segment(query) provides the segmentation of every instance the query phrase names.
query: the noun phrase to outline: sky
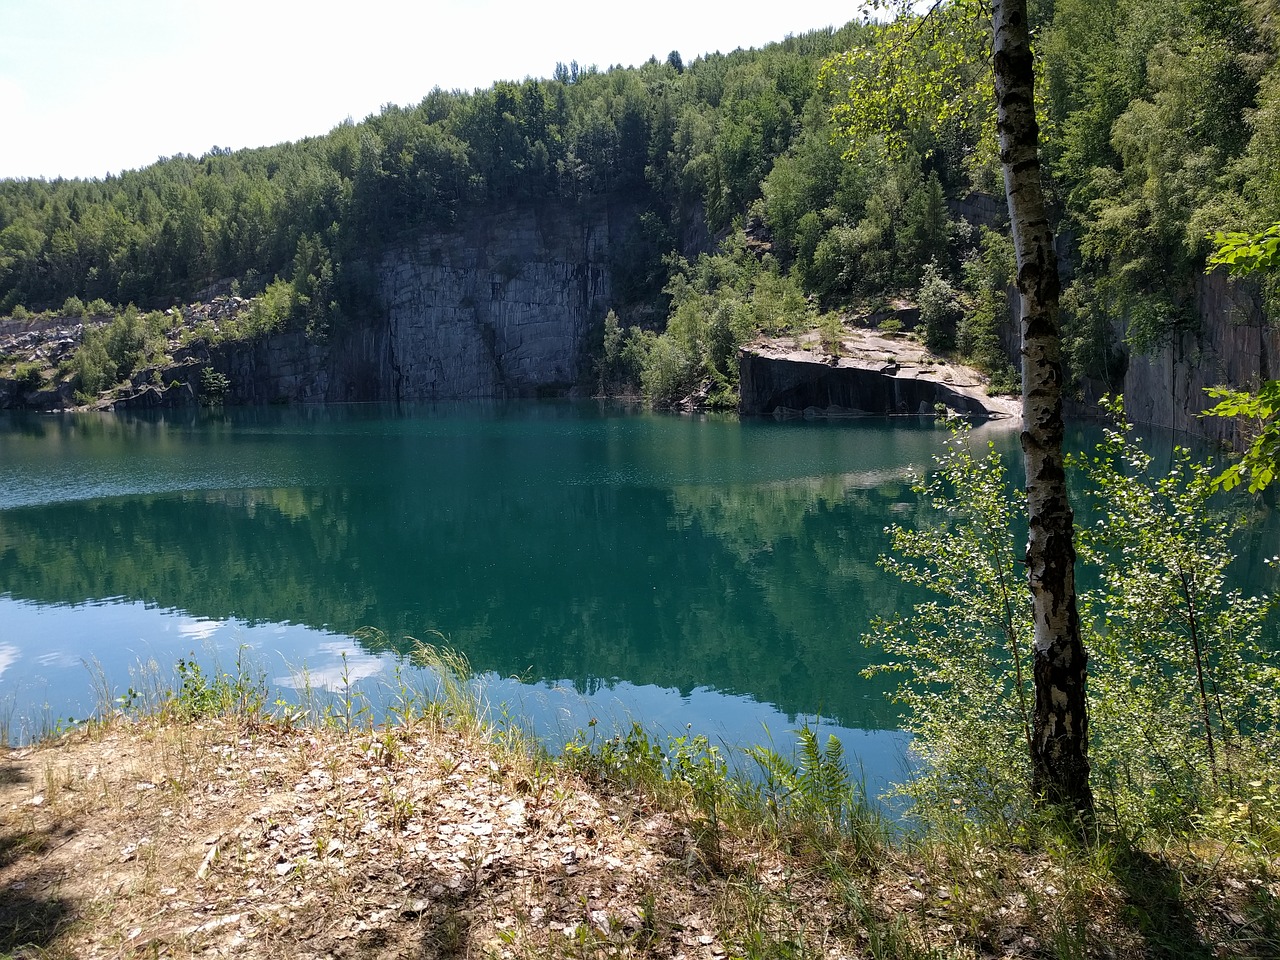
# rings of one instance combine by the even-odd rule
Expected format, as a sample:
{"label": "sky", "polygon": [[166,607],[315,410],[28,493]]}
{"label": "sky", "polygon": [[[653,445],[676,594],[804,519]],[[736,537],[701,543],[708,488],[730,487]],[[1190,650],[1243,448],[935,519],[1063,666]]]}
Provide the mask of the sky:
{"label": "sky", "polygon": [[292,2],[273,0],[0,0],[0,178],[98,177],[146,165],[163,156],[206,153],[211,147],[256,147],[325,133],[347,118],[359,121],[387,104],[414,105],[434,87],[468,90],[487,87],[497,80],[550,76],[557,62],[599,66],[634,65],[677,49],[687,63],[703,53],[755,46],[820,27],[838,26],[859,15],[858,3],[829,0],[717,3],[700,0],[641,0],[628,3],[570,0],[548,3],[508,0],[364,0]]}

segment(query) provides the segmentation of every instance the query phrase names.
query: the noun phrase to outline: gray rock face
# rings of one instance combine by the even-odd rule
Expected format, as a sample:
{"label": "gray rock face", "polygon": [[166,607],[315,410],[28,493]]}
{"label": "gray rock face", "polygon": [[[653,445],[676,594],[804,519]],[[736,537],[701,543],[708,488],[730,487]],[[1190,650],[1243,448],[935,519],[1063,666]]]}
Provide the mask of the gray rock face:
{"label": "gray rock face", "polygon": [[454,236],[425,236],[414,246],[390,255],[382,263],[380,297],[387,314],[388,342],[396,398],[410,400],[500,397],[570,389],[582,376],[583,344],[592,325],[602,322],[611,289],[606,255],[616,229],[606,209],[537,211],[522,208],[464,225]]}
{"label": "gray rock face", "polygon": [[1265,324],[1257,288],[1250,283],[1231,282],[1221,271],[1202,277],[1197,284],[1197,307],[1202,319],[1201,333],[1184,335],[1175,342],[1153,355],[1131,357],[1124,381],[1125,410],[1133,420],[1205,436],[1230,443],[1238,443],[1235,422],[1223,418],[1202,418],[1198,414],[1215,402],[1203,391],[1210,386],[1229,385],[1244,389],[1256,389],[1263,380],[1280,377],[1280,329]]}
{"label": "gray rock face", "polygon": [[213,365],[231,379],[230,402],[249,403],[378,400],[428,401],[565,394],[585,379],[587,336],[602,321],[611,301],[610,249],[624,240],[636,210],[616,201],[599,200],[578,205],[539,207],[524,205],[476,217],[447,232],[432,233],[386,253],[377,266],[378,296],[367,318],[358,319],[326,345],[309,344],[299,332],[275,335],[251,344],[231,344],[212,351]]}
{"label": "gray rock face", "polygon": [[309,342],[302,331],[292,331],[271,335],[254,341],[223,344],[210,349],[207,356],[211,366],[231,380],[226,401],[241,404],[265,404],[287,402],[316,402],[351,399],[377,399],[330,395],[330,369],[335,359],[341,359],[342,354],[335,354],[330,345]]}

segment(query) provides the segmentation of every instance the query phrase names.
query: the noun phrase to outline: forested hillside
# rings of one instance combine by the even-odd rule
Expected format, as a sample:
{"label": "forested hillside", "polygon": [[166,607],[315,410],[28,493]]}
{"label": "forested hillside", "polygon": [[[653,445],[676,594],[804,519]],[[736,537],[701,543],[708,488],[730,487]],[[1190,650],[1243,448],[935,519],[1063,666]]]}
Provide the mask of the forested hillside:
{"label": "forested hillside", "polygon": [[[762,49],[683,60],[677,52],[634,68],[556,67],[553,75],[469,93],[434,90],[414,107],[395,107],[308,140],[268,148],[173,158],[102,181],[0,181],[0,313],[16,315],[97,301],[150,309],[190,300],[217,281],[233,281],[244,296],[267,293],[256,330],[293,325],[322,338],[337,324],[367,322],[372,262],[386,245],[504,204],[574,204],[597,195],[627,195],[642,212],[625,248],[611,251],[617,316],[601,319],[599,381],[606,390],[637,384],[655,401],[672,401],[702,383],[711,402],[734,401],[736,347],[760,330],[777,333],[836,321],[831,312],[902,296],[919,303],[929,346],[969,357],[1006,388],[1017,385],[997,335],[1005,313],[1012,254],[1004,234],[960,219],[958,198],[1001,192],[993,154],[985,36],[961,7],[951,5],[918,24],[859,24],[793,37]],[[1040,55],[1043,133],[1055,213],[1072,252],[1065,321],[1073,375],[1114,383],[1128,351],[1148,351],[1198,323],[1192,292],[1215,229],[1260,229],[1280,216],[1280,67],[1276,66],[1276,0],[1041,0],[1032,4]],[[686,263],[688,236],[716,237],[717,251]],[[627,329],[633,319],[667,315],[667,326],[650,322]]]}
{"label": "forested hillside", "polygon": [[509,201],[571,203],[587,195],[623,191],[641,195],[653,208],[646,265],[658,270],[682,216],[703,203],[712,228],[725,228],[760,192],[760,180],[801,129],[821,123],[815,84],[820,59],[851,44],[861,31],[852,28],[789,40],[765,50],[701,57],[686,68],[677,52],[634,69],[557,66],[553,77],[466,93],[434,90],[415,107],[388,107],[360,123],[344,123],[324,136],[270,148],[165,159],[145,169],[98,181],[7,181],[0,185],[0,304],[6,312],[19,304],[35,310],[59,306],[68,295],[150,307],[188,298],[214,280],[234,276],[253,289],[276,276],[292,281],[318,312],[360,283],[348,265],[367,256],[368,248],[404,233],[450,224],[477,207]]}

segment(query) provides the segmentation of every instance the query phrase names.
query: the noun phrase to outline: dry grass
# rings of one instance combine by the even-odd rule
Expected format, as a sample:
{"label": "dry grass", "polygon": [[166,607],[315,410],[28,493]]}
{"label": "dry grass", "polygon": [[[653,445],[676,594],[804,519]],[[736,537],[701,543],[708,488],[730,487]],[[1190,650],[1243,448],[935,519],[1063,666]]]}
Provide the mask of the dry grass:
{"label": "dry grass", "polygon": [[425,725],[354,734],[260,724],[249,730],[231,719],[206,719],[190,724],[118,721],[109,728],[8,754],[0,787],[0,882],[14,894],[0,910],[0,950],[52,956],[555,956],[607,949],[618,956],[646,954],[716,956],[725,952],[713,930],[714,891],[704,885],[691,836],[672,815],[628,796],[596,794],[572,776],[447,728]]}
{"label": "dry grass", "polygon": [[1155,854],[1106,846],[1088,850],[991,848],[974,839],[870,850],[739,820],[721,829],[711,857],[698,811],[641,792],[583,780],[565,765],[491,742],[478,729],[423,722],[353,733],[232,719],[120,720],[6,755],[0,770],[0,953],[26,957],[722,957],[1271,957],[1278,941],[1274,862],[1220,847]]}

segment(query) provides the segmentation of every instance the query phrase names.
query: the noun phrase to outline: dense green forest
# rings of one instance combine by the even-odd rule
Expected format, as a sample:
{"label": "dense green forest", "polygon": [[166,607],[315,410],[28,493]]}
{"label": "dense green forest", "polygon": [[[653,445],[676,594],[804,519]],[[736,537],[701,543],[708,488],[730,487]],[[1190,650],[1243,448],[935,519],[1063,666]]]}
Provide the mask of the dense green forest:
{"label": "dense green forest", "polygon": [[[310,139],[268,148],[177,157],[100,181],[0,181],[0,312],[17,314],[98,300],[153,308],[190,299],[217,280],[234,280],[245,295],[267,292],[264,325],[294,324],[320,336],[365,314],[377,250],[418,231],[445,228],[476,210],[512,202],[567,204],[600,194],[627,195],[642,213],[626,249],[614,251],[615,317],[602,318],[600,384],[607,390],[635,384],[656,401],[677,399],[702,382],[712,402],[734,399],[736,346],[760,330],[778,333],[833,321],[822,314],[903,296],[919,303],[929,346],[960,353],[991,373],[999,386],[1017,385],[997,340],[1013,256],[1002,231],[969,226],[948,202],[975,192],[999,195],[983,30],[957,5],[933,11],[924,25],[858,23],[683,63],[679,52],[629,69],[557,65],[553,75],[468,93],[433,90],[417,106],[397,107]],[[1057,225],[1073,253],[1063,305],[1072,374],[1114,383],[1127,350],[1148,351],[1197,323],[1193,292],[1215,229],[1257,230],[1280,218],[1280,68],[1276,61],[1276,0],[1040,0],[1031,4],[1042,78],[1042,134]],[[896,69],[920,82],[892,92],[873,112],[858,94]],[[720,242],[714,254],[683,260],[682,238],[701,221]],[[641,303],[668,315],[665,330],[626,327]]]}
{"label": "dense green forest", "polygon": [[592,194],[630,192],[652,208],[642,235],[654,250],[634,251],[632,279],[644,283],[643,265],[661,271],[661,256],[674,247],[673,228],[700,203],[713,230],[725,228],[760,192],[760,180],[803,127],[806,106],[814,102],[810,124],[820,123],[814,84],[821,59],[853,43],[861,31],[853,28],[792,39],[763,51],[701,57],[686,68],[677,52],[634,69],[557,67],[552,79],[530,79],[469,93],[434,90],[413,108],[388,107],[358,124],[343,123],[325,136],[263,149],[170,158],[138,171],[94,181],[6,181],[0,187],[0,306],[58,307],[68,296],[153,307],[187,299],[216,279],[235,277],[251,292],[278,276],[293,283],[315,310],[357,302],[361,278],[357,267],[377,245],[393,242],[407,232],[448,226],[476,208],[510,201],[570,203]]}

